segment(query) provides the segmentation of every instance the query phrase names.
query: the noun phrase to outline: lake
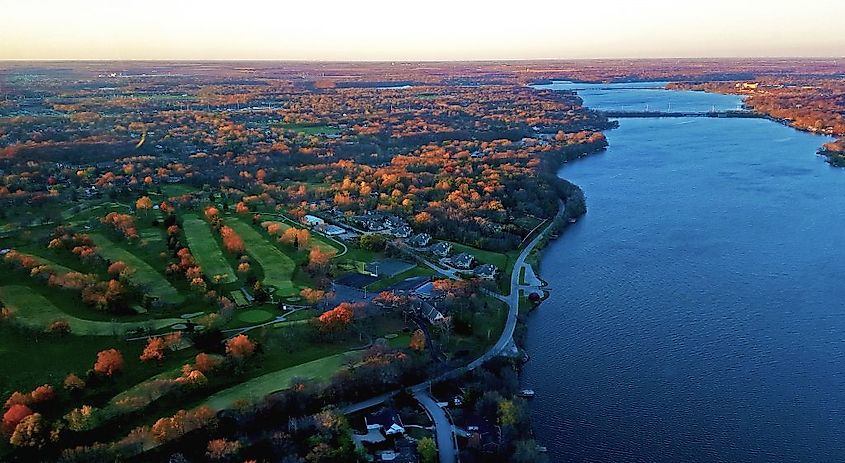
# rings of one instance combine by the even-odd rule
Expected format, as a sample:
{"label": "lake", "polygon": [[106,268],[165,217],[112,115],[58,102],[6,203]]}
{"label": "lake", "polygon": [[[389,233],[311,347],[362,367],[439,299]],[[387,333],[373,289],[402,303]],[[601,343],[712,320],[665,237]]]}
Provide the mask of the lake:
{"label": "lake", "polygon": [[[804,133],[765,119],[657,118],[653,119],[621,119],[619,128],[608,132],[609,150],[565,165],[559,174],[584,188],[589,212],[546,248],[539,275],[550,284],[551,295],[529,318],[526,348],[531,357],[524,370],[523,385],[537,391],[530,410],[539,443],[548,447],[552,462],[845,462],[845,170],[831,167],[814,153],[826,138]],[[586,106],[602,109],[654,109],[691,110],[734,109],[741,104],[736,96],[660,90],[658,84],[593,85],[557,83],[539,88],[578,88]]]}

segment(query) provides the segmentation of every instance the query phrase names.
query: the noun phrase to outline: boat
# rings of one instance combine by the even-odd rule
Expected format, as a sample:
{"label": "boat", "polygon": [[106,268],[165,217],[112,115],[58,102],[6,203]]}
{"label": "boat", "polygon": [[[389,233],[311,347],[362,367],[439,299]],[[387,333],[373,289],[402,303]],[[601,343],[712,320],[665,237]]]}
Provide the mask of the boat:
{"label": "boat", "polygon": [[539,453],[547,453],[548,451],[547,447],[543,446],[537,446],[536,448]]}
{"label": "boat", "polygon": [[519,397],[528,398],[533,398],[535,395],[535,391],[532,389],[522,389],[518,394]]}

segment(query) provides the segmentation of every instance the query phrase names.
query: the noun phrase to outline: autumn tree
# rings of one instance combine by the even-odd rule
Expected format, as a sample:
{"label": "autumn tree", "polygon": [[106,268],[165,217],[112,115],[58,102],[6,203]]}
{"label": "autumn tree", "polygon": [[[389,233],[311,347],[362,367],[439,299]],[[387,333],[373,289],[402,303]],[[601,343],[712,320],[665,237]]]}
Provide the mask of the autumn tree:
{"label": "autumn tree", "polygon": [[207,375],[216,369],[222,363],[219,357],[210,355],[206,353],[198,353],[195,358],[195,368],[203,373]]}
{"label": "autumn tree", "polygon": [[159,337],[150,337],[146,346],[140,356],[140,361],[147,362],[152,360],[161,361],[164,359],[164,355],[165,343],[163,338]]}
{"label": "autumn tree", "polygon": [[136,210],[148,212],[153,206],[153,201],[147,196],[143,196],[138,199],[135,203]]}
{"label": "autumn tree", "polygon": [[245,249],[244,241],[233,229],[227,226],[223,226],[220,230],[220,234],[223,239],[224,248],[231,253],[243,253]]}
{"label": "autumn tree", "polygon": [[121,352],[115,349],[101,350],[97,355],[97,359],[92,369],[97,373],[107,376],[111,376],[122,371],[124,367],[124,360]]}
{"label": "autumn tree", "polygon": [[344,302],[334,308],[318,316],[319,328],[322,332],[333,333],[339,332],[347,328],[354,321],[354,314],[356,310],[362,307],[361,304],[355,304]]}
{"label": "autumn tree", "polygon": [[13,404],[5,412],[3,416],[2,426],[4,433],[12,433],[20,422],[25,418],[33,414],[33,412],[27,405],[21,404]]}
{"label": "autumn tree", "polygon": [[231,358],[237,361],[242,361],[250,357],[254,354],[256,347],[255,343],[249,339],[246,335],[241,334],[234,337],[227,341],[225,349],[227,355]]}
{"label": "autumn tree", "polygon": [[46,443],[49,427],[40,413],[34,413],[27,416],[20,421],[15,428],[9,441],[13,445],[17,447],[27,447],[40,448]]}
{"label": "autumn tree", "polygon": [[410,348],[417,351],[421,351],[425,349],[426,342],[424,333],[420,329],[413,331],[409,344]]}
{"label": "autumn tree", "polygon": [[330,262],[334,255],[333,253],[324,251],[318,247],[313,247],[309,253],[308,259],[307,270],[313,275],[324,275],[328,273]]}
{"label": "autumn tree", "polygon": [[220,439],[215,439],[208,442],[206,456],[213,461],[225,461],[234,458],[240,450],[241,446],[239,441],[230,441],[222,438]]}
{"label": "autumn tree", "polygon": [[85,381],[80,378],[74,373],[70,373],[65,377],[63,384],[64,389],[71,392],[79,391],[84,389],[86,385]]}

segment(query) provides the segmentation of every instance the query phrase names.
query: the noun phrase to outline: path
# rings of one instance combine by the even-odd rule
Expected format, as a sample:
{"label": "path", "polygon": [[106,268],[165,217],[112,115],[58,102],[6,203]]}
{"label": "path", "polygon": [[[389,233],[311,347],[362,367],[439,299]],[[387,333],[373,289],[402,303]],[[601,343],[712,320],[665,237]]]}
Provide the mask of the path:
{"label": "path", "polygon": [[412,390],[413,397],[423,406],[433,422],[436,435],[436,439],[440,463],[456,463],[457,443],[452,424],[444,409],[439,406],[429,393],[427,386],[419,385]]}
{"label": "path", "polygon": [[[522,268],[527,265],[524,261],[549,230],[548,225],[533,238],[521,252],[515,262],[511,276],[511,288],[510,295],[506,296],[489,291],[485,291],[490,295],[508,304],[509,308],[505,327],[496,343],[477,359],[466,366],[454,369],[411,387],[414,396],[433,418],[441,463],[455,463],[455,438],[453,434],[454,429],[444,410],[437,405],[428,393],[429,386],[435,382],[462,374],[477,368],[482,365],[488,360],[500,355],[507,350],[516,349],[512,339],[518,318],[519,304],[520,273]],[[365,409],[382,403],[397,392],[389,393],[347,406],[341,409],[346,414]],[[566,208],[561,200],[559,209],[554,221],[562,218]]]}

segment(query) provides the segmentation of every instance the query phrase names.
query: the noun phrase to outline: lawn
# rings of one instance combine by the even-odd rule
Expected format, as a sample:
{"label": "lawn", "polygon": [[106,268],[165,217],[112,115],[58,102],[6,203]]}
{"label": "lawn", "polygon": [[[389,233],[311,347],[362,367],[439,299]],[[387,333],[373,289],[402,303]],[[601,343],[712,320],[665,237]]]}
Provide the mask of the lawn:
{"label": "lawn", "polygon": [[291,380],[295,378],[313,380],[325,380],[329,378],[346,363],[347,358],[356,353],[341,353],[270,373],[260,376],[219,392],[209,397],[205,403],[215,411],[231,408],[235,403],[240,401],[255,402],[270,394],[290,387]]}
{"label": "lawn", "polygon": [[252,259],[259,264],[264,274],[263,284],[274,287],[278,290],[277,294],[283,296],[299,293],[293,284],[292,280],[296,265],[294,261],[264,237],[252,226],[236,218],[230,218],[226,223],[238,233],[244,241],[247,252]]}
{"label": "lawn", "polygon": [[154,320],[139,322],[111,322],[86,320],[71,316],[65,313],[44,297],[25,286],[12,285],[0,287],[0,299],[13,313],[16,321],[28,327],[41,332],[52,322],[59,319],[65,320],[69,323],[72,333],[79,335],[111,336],[132,329],[149,327],[156,330],[184,321],[176,318]]}
{"label": "lawn", "polygon": [[183,220],[183,229],[190,249],[192,254],[202,269],[204,274],[214,281],[214,276],[219,275],[225,276],[220,281],[222,284],[234,283],[238,279],[226,258],[223,254],[209,226],[206,222],[195,215],[186,215]]}
{"label": "lawn", "polygon": [[237,319],[245,323],[254,324],[267,322],[276,316],[270,312],[266,310],[258,309],[251,309],[249,310],[239,311],[237,314]]}
{"label": "lawn", "polygon": [[122,261],[128,265],[133,271],[128,277],[131,283],[149,295],[158,299],[162,302],[168,304],[182,304],[185,299],[178,291],[165,277],[146,262],[102,235],[97,233],[90,233],[90,237],[97,246],[97,254],[111,262]]}

